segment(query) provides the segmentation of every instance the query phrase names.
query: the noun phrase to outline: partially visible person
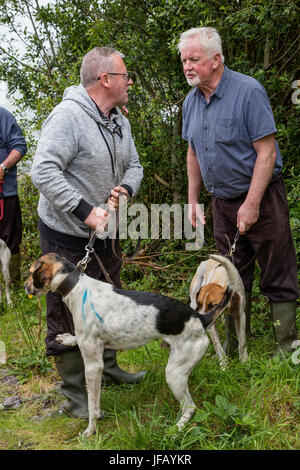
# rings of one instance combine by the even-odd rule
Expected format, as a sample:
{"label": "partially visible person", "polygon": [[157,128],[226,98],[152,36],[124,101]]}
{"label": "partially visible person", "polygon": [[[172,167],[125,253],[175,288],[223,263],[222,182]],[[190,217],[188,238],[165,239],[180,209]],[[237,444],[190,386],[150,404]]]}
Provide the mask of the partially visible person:
{"label": "partially visible person", "polygon": [[0,180],[5,182],[2,184],[3,194],[3,216],[0,222],[0,238],[4,240],[11,252],[11,258],[9,270],[12,282],[18,282],[20,279],[20,266],[21,260],[20,251],[20,247],[22,240],[22,218],[20,204],[18,195],[17,176],[17,164],[27,152],[27,145],[20,128],[14,116],[6,109],[0,106]]}
{"label": "partially visible person", "polygon": [[[143,172],[131,133],[129,121],[124,117],[119,108],[128,102],[128,89],[133,83],[129,76],[121,52],[108,47],[95,47],[83,57],[80,73],[81,82],[79,86],[72,86],[66,89],[61,103],[56,106],[44,123],[34,160],[31,173],[33,182],[40,192],[38,211],[40,220],[39,225],[42,255],[52,252],[60,254],[76,265],[84,256],[91,229],[95,229],[107,222],[108,213],[102,208],[108,200],[111,208],[118,208],[120,192],[133,197],[137,192],[143,177]],[[67,399],[63,410],[74,417],[88,417],[88,408],[83,361],[79,349],[63,346],[56,341],[56,335],[63,333],[74,333],[74,326],[71,314],[58,293],[47,293],[47,323],[46,352],[48,356],[54,356],[57,369],[63,381],[62,390]],[[97,239],[94,248],[115,286],[120,288],[121,251],[118,238],[115,243],[116,257],[113,251],[111,239]],[[105,348],[103,377],[117,383],[134,383],[143,378],[145,372],[129,373],[122,370],[117,364],[116,351]],[[107,282],[93,254],[85,272],[89,276]]]}
{"label": "partially visible person", "polygon": [[[191,223],[196,224],[196,209],[203,183],[212,196],[214,228],[214,235],[218,251],[224,255],[228,250],[226,235],[232,243],[238,230],[240,234],[234,256],[235,263],[240,272],[245,287],[247,303],[246,308],[247,332],[250,332],[251,292],[256,259],[261,269],[260,282],[261,293],[269,298],[277,348],[277,353],[291,351],[293,342],[297,338],[296,321],[296,301],[299,293],[296,255],[289,222],[289,213],[282,173],[282,160],[276,138],[276,127],[268,96],[261,83],[251,77],[230,70],[224,63],[221,38],[213,27],[191,28],[182,34],[178,46],[186,79],[190,86],[194,87],[185,99],[183,107],[183,137],[188,143],[187,164],[189,188],[188,201],[192,206]],[[227,342],[225,346],[228,352],[236,346],[234,322],[226,315]]]}

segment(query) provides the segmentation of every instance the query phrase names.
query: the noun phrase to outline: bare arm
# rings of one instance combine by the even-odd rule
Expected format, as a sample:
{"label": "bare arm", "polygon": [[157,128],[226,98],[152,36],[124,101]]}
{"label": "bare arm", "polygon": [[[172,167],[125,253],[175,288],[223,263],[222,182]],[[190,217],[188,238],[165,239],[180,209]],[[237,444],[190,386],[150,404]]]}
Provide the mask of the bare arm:
{"label": "bare arm", "polygon": [[257,157],[249,190],[246,199],[239,209],[237,216],[237,226],[241,234],[243,234],[250,229],[251,226],[258,220],[260,204],[266,189],[270,183],[273,173],[276,158],[275,139],[275,135],[271,134],[254,142],[253,145],[257,154]]}
{"label": "bare arm", "polygon": [[187,164],[188,186],[188,204],[190,205],[189,212],[189,219],[193,227],[196,227],[197,215],[202,223],[205,224],[205,219],[203,214],[198,210],[199,206],[197,206],[203,181],[201,172],[197,156],[195,152],[189,144],[187,155]]}
{"label": "bare arm", "polygon": [[[17,150],[15,150],[13,149],[2,163],[3,163],[3,165],[9,169],[16,165],[21,159],[22,158],[22,154]],[[3,179],[4,175],[4,171],[1,166],[0,169],[0,179]]]}

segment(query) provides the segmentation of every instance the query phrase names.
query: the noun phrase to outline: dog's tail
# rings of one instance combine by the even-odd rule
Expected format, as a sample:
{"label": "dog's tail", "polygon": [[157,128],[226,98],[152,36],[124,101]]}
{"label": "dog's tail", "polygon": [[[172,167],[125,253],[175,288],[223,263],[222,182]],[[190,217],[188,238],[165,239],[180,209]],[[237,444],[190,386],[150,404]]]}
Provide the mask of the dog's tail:
{"label": "dog's tail", "polygon": [[231,290],[234,291],[236,290],[237,283],[240,278],[239,272],[238,271],[232,262],[227,257],[219,255],[210,255],[210,258],[221,264],[224,268],[227,274],[228,280],[228,285]]}
{"label": "dog's tail", "polygon": [[229,302],[233,294],[233,290],[228,286],[220,303],[217,305],[210,311],[206,314],[202,314],[198,313],[198,317],[199,316],[204,328],[206,329],[214,324],[215,322]]}
{"label": "dog's tail", "polygon": [[0,248],[4,248],[9,250],[8,246],[6,244],[3,239],[0,239]]}

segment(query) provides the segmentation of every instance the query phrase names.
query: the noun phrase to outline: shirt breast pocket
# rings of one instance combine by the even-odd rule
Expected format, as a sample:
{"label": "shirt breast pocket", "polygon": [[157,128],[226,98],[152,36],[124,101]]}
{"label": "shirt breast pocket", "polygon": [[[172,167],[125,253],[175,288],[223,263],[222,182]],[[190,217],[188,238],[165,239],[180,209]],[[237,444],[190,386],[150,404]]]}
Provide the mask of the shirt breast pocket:
{"label": "shirt breast pocket", "polygon": [[218,119],[216,122],[216,126],[215,130],[216,134],[216,142],[217,142],[230,145],[231,144],[232,144],[239,139],[240,135],[240,131],[239,124],[237,120],[225,119]]}

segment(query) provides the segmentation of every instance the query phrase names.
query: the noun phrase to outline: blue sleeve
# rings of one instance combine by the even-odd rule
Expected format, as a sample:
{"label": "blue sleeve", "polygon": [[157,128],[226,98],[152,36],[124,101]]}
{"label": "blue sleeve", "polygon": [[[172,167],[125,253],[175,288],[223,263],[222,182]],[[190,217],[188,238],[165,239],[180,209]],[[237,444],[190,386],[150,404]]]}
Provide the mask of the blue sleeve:
{"label": "blue sleeve", "polygon": [[254,142],[268,135],[275,133],[277,131],[269,99],[265,90],[262,86],[259,88],[255,88],[250,92],[245,115],[245,120],[249,136],[252,142]]}
{"label": "blue sleeve", "polygon": [[[192,148],[195,151],[194,145],[192,140],[188,138],[188,130],[190,123],[191,116],[187,116],[187,102],[188,104],[187,98],[184,102],[182,112],[182,137],[185,141],[189,142],[188,143]],[[189,98],[189,97],[190,96],[186,97]]]}
{"label": "blue sleeve", "polygon": [[20,152],[23,157],[27,151],[27,145],[20,128],[17,123],[13,115],[8,111],[3,108],[1,110],[0,127],[1,137],[5,143],[7,147],[9,152],[12,150],[16,150]]}

